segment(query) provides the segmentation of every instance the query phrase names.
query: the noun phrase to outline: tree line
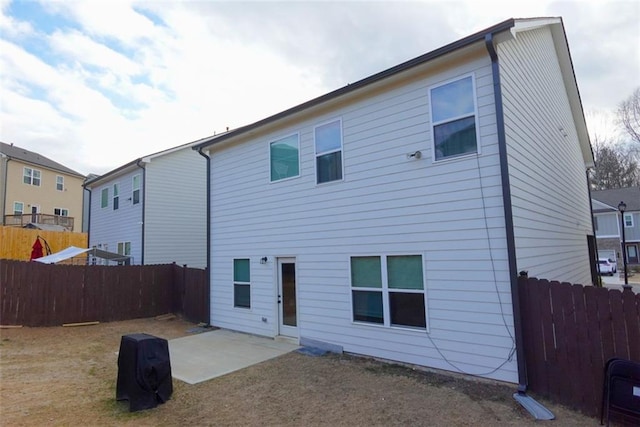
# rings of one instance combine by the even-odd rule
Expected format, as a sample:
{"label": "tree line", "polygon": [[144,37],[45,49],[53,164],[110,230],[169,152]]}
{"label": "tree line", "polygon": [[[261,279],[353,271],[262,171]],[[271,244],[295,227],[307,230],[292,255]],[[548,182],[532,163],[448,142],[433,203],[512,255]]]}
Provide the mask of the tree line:
{"label": "tree line", "polygon": [[600,190],[640,186],[640,170],[638,164],[640,157],[640,88],[636,88],[634,92],[620,104],[616,112],[616,125],[618,132],[618,139],[606,136],[595,135],[592,141],[592,148],[596,166],[590,172],[589,178],[592,189]]}

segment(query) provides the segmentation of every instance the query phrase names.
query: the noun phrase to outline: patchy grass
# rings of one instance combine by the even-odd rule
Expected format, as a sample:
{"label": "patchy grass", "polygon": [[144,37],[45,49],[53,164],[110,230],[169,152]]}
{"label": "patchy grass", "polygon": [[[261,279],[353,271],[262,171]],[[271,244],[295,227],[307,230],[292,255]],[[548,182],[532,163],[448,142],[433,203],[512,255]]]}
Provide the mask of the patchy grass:
{"label": "patchy grass", "polygon": [[[73,328],[27,328],[0,330],[0,416],[2,426],[61,426],[80,425],[103,426],[181,426],[185,425],[300,426],[395,426],[418,425],[441,426],[540,426],[511,398],[516,386],[493,382],[469,380],[459,375],[450,375],[346,355],[307,356],[294,352],[200,384],[190,385],[173,379],[174,392],[170,401],[153,409],[130,414],[127,403],[115,401],[115,386],[117,375],[117,353],[122,334],[145,333],[169,339],[187,335],[195,326],[179,319],[166,320],[142,319]],[[599,421],[546,402],[557,418],[556,424],[564,426],[597,426]]]}

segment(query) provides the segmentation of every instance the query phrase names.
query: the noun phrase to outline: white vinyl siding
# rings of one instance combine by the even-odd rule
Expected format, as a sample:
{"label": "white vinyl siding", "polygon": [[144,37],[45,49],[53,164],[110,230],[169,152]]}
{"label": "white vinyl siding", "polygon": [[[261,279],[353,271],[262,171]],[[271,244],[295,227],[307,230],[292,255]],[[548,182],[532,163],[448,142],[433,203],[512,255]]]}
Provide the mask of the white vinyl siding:
{"label": "white vinyl siding", "polygon": [[[179,265],[187,265],[191,267],[202,268],[206,267],[206,160],[189,146],[161,156],[155,157],[145,164],[146,176],[141,195],[142,204],[134,205],[135,209],[140,210],[143,203],[145,208],[145,264],[175,262]],[[261,171],[266,170],[264,165]]]}
{"label": "white vinyl siding", "polygon": [[550,30],[545,27],[517,34],[517,38],[498,45],[511,190],[518,271],[527,270],[530,276],[573,283],[591,284],[588,249],[586,243],[587,235],[593,234],[588,190],[586,183],[585,162],[582,156],[575,127]]}
{"label": "white vinyl siding", "polygon": [[619,230],[619,215],[615,213],[609,213],[605,214],[598,214],[594,215],[594,220],[597,224],[596,231],[596,235],[598,238],[613,237],[617,237],[620,235]]}
{"label": "white vinyl siding", "polygon": [[[259,264],[259,258],[296,257],[298,296],[298,325],[300,336],[343,346],[345,351],[449,370],[455,369],[508,381],[517,381],[515,360],[509,359],[512,346],[512,316],[494,111],[490,60],[484,52],[470,57],[469,62],[441,75],[425,75],[387,90],[374,92],[351,103],[344,103],[325,114],[309,115],[306,119],[239,144],[231,143],[211,146],[211,223],[211,312],[213,325],[268,336],[276,335],[278,319],[274,263]],[[354,254],[423,255],[429,332],[422,329],[376,327],[353,322],[351,302],[350,259]],[[461,157],[454,162],[433,163],[428,88],[473,73],[475,79],[479,143],[482,155]],[[338,185],[317,185],[315,128],[341,117],[344,180]],[[293,133],[300,133],[300,177],[270,185],[263,172],[270,162],[263,142]],[[229,274],[230,259],[247,257],[251,260],[251,312],[234,309]],[[420,150],[424,154],[421,160],[407,159],[407,154]]]}
{"label": "white vinyl siding", "polygon": [[[140,169],[136,166],[134,170],[112,178],[99,183],[95,191],[100,197],[91,197],[91,215],[89,239],[89,247],[96,246],[101,249],[113,252],[117,251],[120,243],[129,242],[132,259],[130,264],[142,264],[142,231],[143,225],[142,210],[138,204],[134,206],[130,200],[119,195],[131,194],[132,176],[139,173]],[[113,188],[114,184],[118,185],[119,196],[118,209],[106,209],[109,205],[109,190]]]}

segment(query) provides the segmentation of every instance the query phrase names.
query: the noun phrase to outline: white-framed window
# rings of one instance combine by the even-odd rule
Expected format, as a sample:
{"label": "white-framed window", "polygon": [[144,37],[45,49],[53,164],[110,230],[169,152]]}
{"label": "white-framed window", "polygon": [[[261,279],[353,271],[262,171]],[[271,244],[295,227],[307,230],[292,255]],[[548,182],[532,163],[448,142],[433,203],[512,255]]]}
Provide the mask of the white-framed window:
{"label": "white-framed window", "polygon": [[442,160],[472,154],[479,153],[476,98],[474,76],[473,74],[430,88],[430,96],[433,157],[434,161]]}
{"label": "white-framed window", "polygon": [[119,185],[118,183],[114,183],[113,186],[113,210],[118,210],[119,208]]}
{"label": "white-framed window", "polygon": [[54,208],[54,215],[61,216],[69,216],[69,212],[68,209],[62,208]]}
{"label": "white-framed window", "polygon": [[[130,256],[131,256],[131,242],[118,242],[117,245],[117,253],[121,255]],[[129,261],[118,261],[118,265],[122,265],[127,264],[127,265],[131,262]]]}
{"label": "white-framed window", "polygon": [[343,158],[342,153],[343,149],[342,134],[342,120],[339,119],[318,125],[314,129],[314,137],[316,164],[316,171],[317,183],[319,184],[343,179]]}
{"label": "white-framed window", "polygon": [[624,218],[623,220],[625,229],[626,228],[631,228],[634,226],[633,215],[632,213],[624,213]]}
{"label": "white-framed window", "polygon": [[354,256],[350,258],[350,276],[352,296],[352,318],[354,322],[375,324],[388,327],[400,327],[426,330],[426,296],[425,292],[422,255],[383,255],[379,256]]}
{"label": "white-framed window", "polygon": [[269,142],[270,156],[270,181],[272,182],[299,176],[300,170],[300,163],[299,134],[297,133]]}
{"label": "white-framed window", "polygon": [[23,167],[23,182],[28,185],[39,186],[41,185],[41,171],[27,167]]}
{"label": "white-framed window", "polygon": [[234,307],[241,308],[251,308],[251,297],[250,274],[250,259],[233,259],[233,301]]}
{"label": "white-framed window", "polygon": [[132,181],[132,204],[136,204],[140,203],[140,182],[141,178],[140,174],[138,174],[133,176]]}
{"label": "white-framed window", "polygon": [[103,188],[101,191],[101,208],[106,208],[108,207],[109,195],[109,189],[107,188]]}
{"label": "white-framed window", "polygon": [[16,215],[22,215],[24,212],[24,203],[22,202],[14,202],[13,207],[13,214]]}
{"label": "white-framed window", "polygon": [[57,175],[56,178],[56,190],[59,191],[64,191],[64,176]]}

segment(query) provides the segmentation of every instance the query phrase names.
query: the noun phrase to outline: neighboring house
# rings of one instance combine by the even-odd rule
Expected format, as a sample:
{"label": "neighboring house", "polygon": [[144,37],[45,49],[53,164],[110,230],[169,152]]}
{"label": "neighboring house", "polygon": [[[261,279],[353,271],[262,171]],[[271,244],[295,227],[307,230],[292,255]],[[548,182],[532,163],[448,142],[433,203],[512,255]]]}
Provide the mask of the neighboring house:
{"label": "neighboring house", "polygon": [[[627,265],[640,265],[640,187],[629,187],[627,188],[593,191],[591,192],[592,200],[594,224],[596,232],[598,251],[601,255],[614,253],[619,272],[623,272],[622,245],[622,237],[621,228],[624,223]],[[626,207],[623,219],[618,206],[623,201]]]}
{"label": "neighboring house", "polygon": [[206,160],[192,150],[193,142],[139,158],[107,173],[87,181],[85,187],[89,194],[89,245],[106,251],[132,256],[133,264],[156,264],[173,262],[194,267],[206,267]]}
{"label": "neighboring house", "polygon": [[82,186],[84,179],[83,175],[65,166],[39,154],[13,145],[0,142],[0,213],[2,213],[2,225],[11,226],[24,226],[30,223],[59,226],[66,230],[82,232],[82,203],[83,191]]}
{"label": "neighboring house", "polygon": [[514,356],[519,335],[520,314],[511,301],[517,297],[517,275],[523,269],[531,276],[589,285],[595,280],[595,250],[586,169],[593,166],[591,147],[561,18],[510,20],[255,123],[202,142],[193,148],[208,156],[211,298],[211,324],[264,336],[289,336],[301,343],[502,380],[524,382],[524,368]]}

